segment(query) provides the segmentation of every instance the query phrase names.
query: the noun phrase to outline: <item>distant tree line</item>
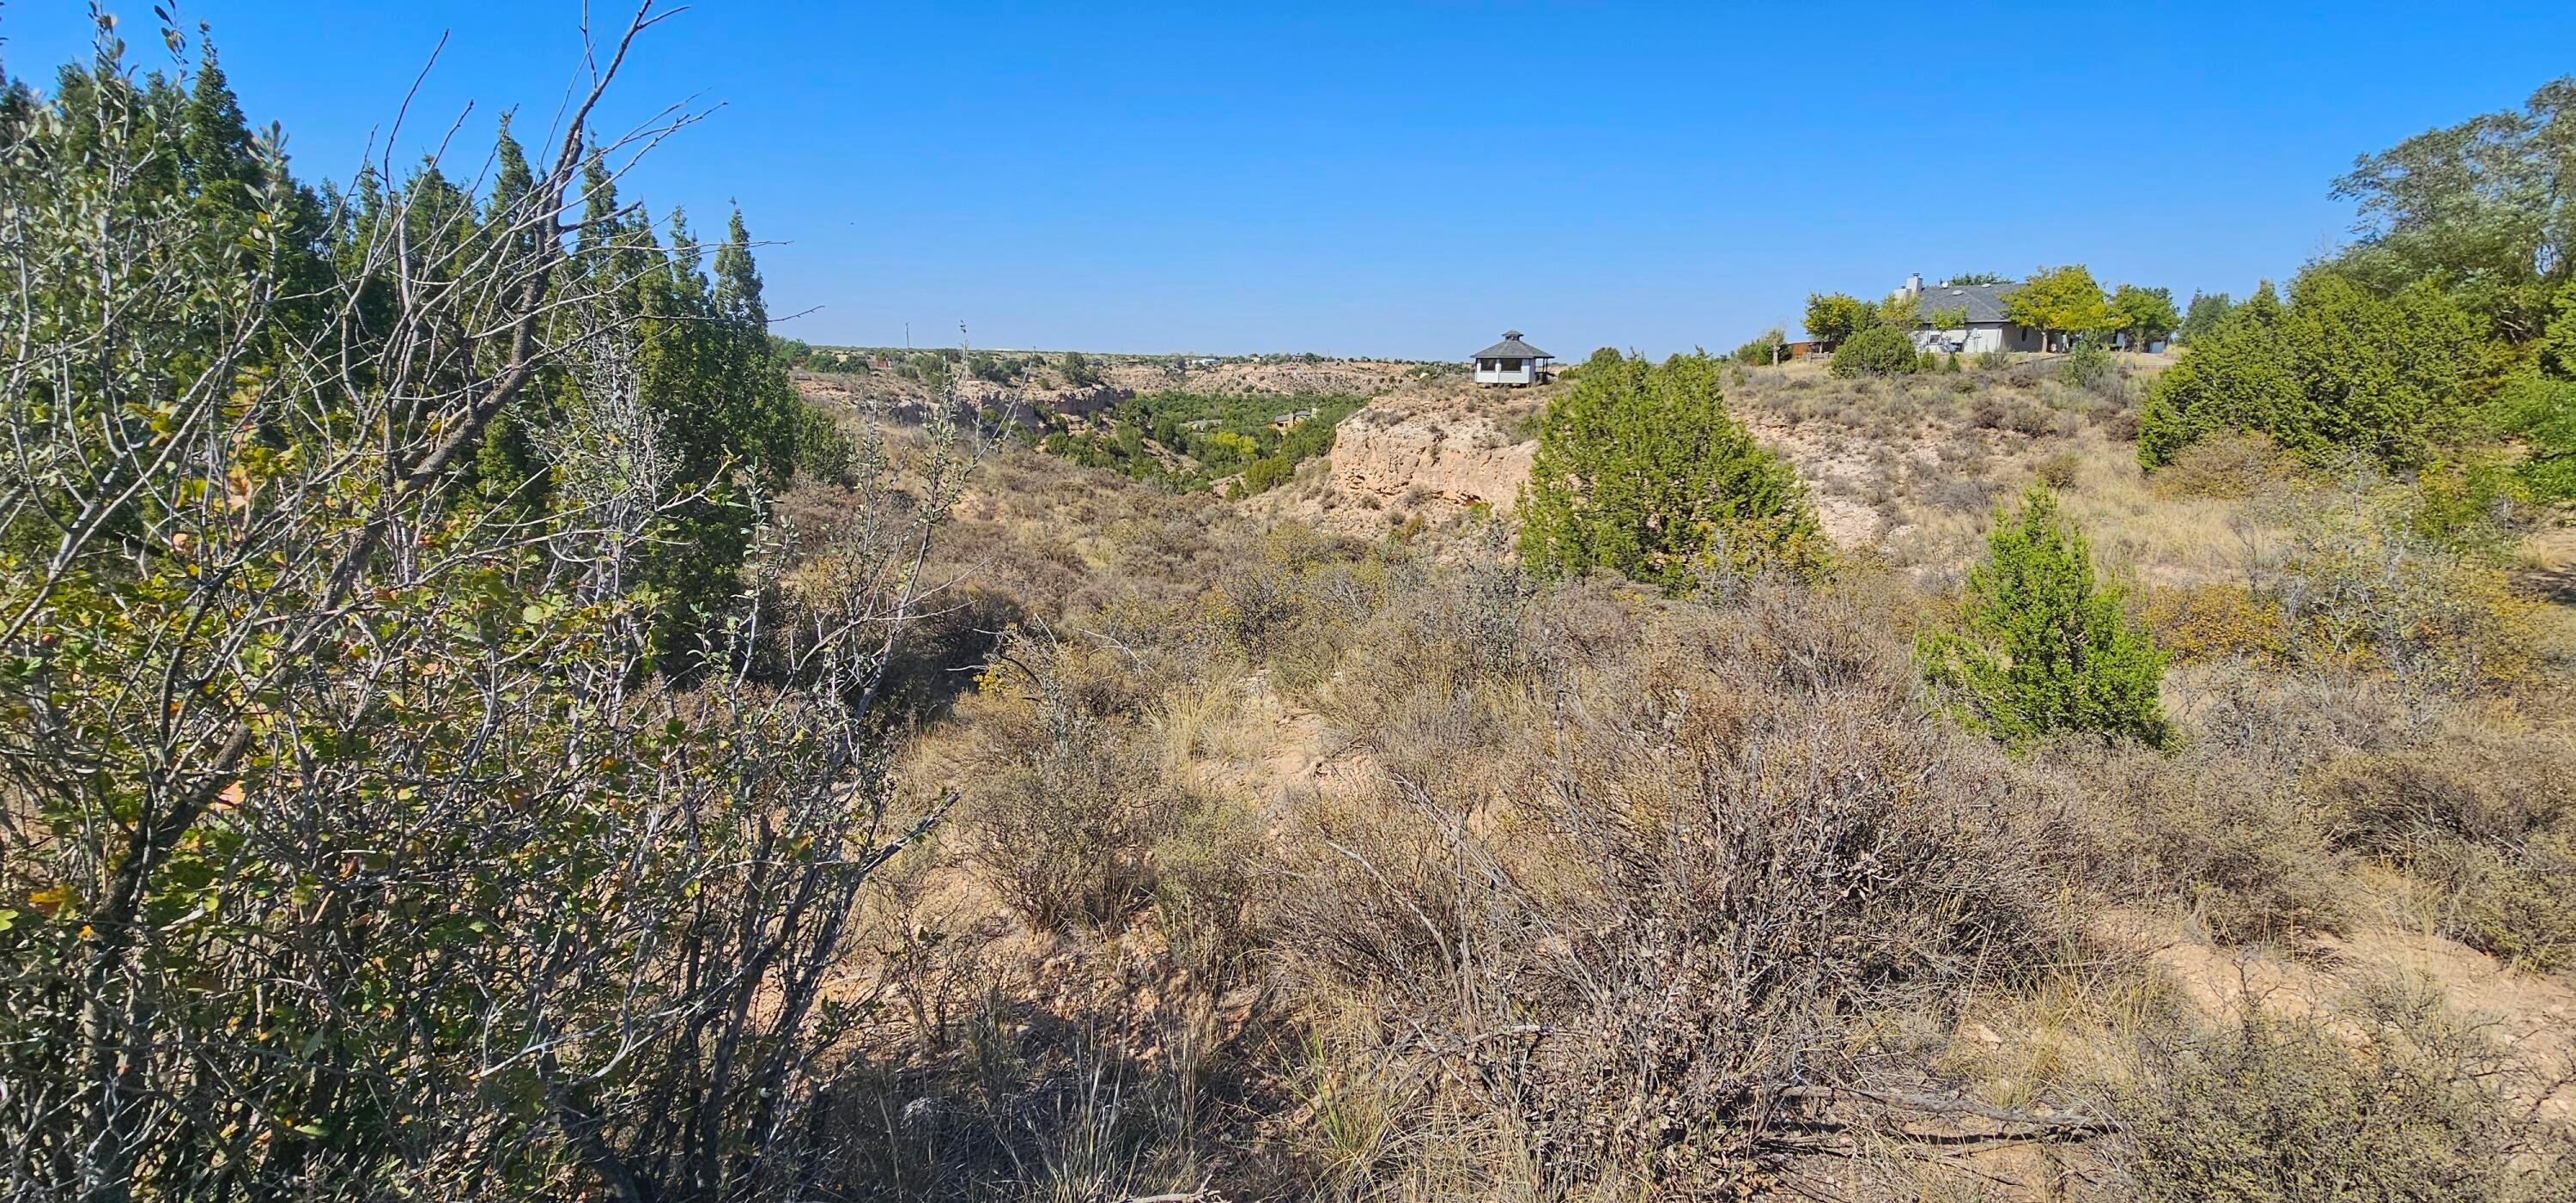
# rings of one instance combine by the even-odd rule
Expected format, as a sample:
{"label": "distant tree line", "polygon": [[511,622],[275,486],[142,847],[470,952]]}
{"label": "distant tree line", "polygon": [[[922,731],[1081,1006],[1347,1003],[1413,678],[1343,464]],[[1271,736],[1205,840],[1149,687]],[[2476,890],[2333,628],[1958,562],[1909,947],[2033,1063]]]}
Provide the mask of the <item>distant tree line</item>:
{"label": "distant tree line", "polygon": [[1162,391],[1130,397],[1096,421],[1079,428],[1065,419],[1052,419],[1038,446],[1046,452],[1091,467],[1107,468],[1178,491],[1202,491],[1229,477],[1237,477],[1235,496],[1263,492],[1291,478],[1298,464],[1331,452],[1338,423],[1361,406],[1363,399],[1343,394],[1201,394],[1182,391]]}

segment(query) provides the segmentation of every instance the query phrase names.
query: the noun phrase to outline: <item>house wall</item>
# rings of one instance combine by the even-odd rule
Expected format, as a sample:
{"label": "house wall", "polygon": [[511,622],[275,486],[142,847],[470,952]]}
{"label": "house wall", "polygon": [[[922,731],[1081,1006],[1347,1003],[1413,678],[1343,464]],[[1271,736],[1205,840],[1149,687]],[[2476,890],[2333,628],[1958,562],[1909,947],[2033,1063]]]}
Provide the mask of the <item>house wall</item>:
{"label": "house wall", "polygon": [[2009,331],[2019,329],[2004,323],[1972,323],[1967,328],[1921,329],[1914,332],[1914,344],[1918,350],[1943,351],[1953,344],[1961,344],[1962,353],[1973,354],[1989,351],[2030,349],[2015,345]]}
{"label": "house wall", "polygon": [[[1476,383],[1502,385],[1527,385],[1536,383],[1535,360],[1524,359],[1520,360],[1480,360],[1476,362],[1473,378]],[[1519,368],[1491,367],[1495,363],[1519,363]]]}

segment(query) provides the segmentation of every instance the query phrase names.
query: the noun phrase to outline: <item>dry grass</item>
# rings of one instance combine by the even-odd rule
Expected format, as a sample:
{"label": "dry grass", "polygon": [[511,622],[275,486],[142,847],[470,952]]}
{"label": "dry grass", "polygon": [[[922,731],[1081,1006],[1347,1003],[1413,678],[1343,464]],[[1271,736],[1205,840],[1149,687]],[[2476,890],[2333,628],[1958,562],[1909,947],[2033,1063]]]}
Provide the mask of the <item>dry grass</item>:
{"label": "dry grass", "polygon": [[[1003,457],[970,503],[944,568],[997,580],[983,677],[956,673],[953,704],[921,713],[903,773],[966,790],[956,826],[877,901],[855,979],[876,984],[849,1012],[849,1093],[888,1197],[1116,1198],[1212,1188],[1227,1198],[1608,1199],[1833,1189],[1849,1197],[2119,1197],[2161,1187],[2176,1146],[2151,1139],[2031,1143],[2027,1126],[1910,1110],[1886,1098],[1960,1099],[2020,1116],[2186,1116],[2196,1143],[2243,1130],[2250,1099],[2333,1098],[2352,1074],[2296,1045],[2297,1078],[2177,1076],[2189,1049],[2227,1051],[2219,991],[2176,974],[2180,949],[2252,949],[2300,982],[2396,933],[2507,975],[2551,974],[2569,941],[2563,777],[2576,760],[2553,660],[2526,682],[2426,688],[2378,664],[2246,635],[2279,615],[2221,608],[2274,586],[2298,520],[2296,488],[2160,496],[2093,412],[2039,435],[1980,425],[1940,376],[1836,394],[1794,378],[1750,388],[1826,420],[1917,432],[1843,487],[1919,541],[1811,591],[1762,583],[1729,599],[1678,604],[1610,581],[1539,583],[1510,567],[1507,528],[1479,521],[1337,538],[1033,457]],[[2185,744],[2176,754],[2066,746],[2015,761],[1922,713],[1907,634],[1978,541],[1990,497],[2050,473],[2114,570],[2149,584],[2141,603],[2168,636],[2200,639],[2165,690]],[[2537,1142],[2555,1128],[2498,1128],[2472,1095],[2434,1080],[2469,1131]],[[2330,1024],[2351,1002],[2318,986],[2296,1012]],[[2046,380],[2004,388],[2054,413],[2074,412]]]}

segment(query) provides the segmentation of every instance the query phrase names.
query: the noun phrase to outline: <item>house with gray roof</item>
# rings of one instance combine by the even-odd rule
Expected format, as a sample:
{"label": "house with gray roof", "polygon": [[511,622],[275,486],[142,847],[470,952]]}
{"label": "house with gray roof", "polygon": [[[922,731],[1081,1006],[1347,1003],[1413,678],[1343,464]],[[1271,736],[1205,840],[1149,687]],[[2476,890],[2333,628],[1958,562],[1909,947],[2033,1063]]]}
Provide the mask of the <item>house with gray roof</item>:
{"label": "house with gray roof", "polygon": [[1916,324],[1912,337],[1918,350],[1975,353],[1994,350],[2036,352],[2046,348],[2045,332],[2013,321],[2008,318],[2005,300],[2019,284],[1935,285],[1926,288],[1919,274],[1910,276],[1897,295],[1913,297],[1916,303]]}
{"label": "house with gray roof", "polygon": [[1547,362],[1553,356],[1522,341],[1521,331],[1513,330],[1505,333],[1502,341],[1479,352],[1473,357],[1473,381],[1479,385],[1520,386],[1547,382],[1550,372]]}

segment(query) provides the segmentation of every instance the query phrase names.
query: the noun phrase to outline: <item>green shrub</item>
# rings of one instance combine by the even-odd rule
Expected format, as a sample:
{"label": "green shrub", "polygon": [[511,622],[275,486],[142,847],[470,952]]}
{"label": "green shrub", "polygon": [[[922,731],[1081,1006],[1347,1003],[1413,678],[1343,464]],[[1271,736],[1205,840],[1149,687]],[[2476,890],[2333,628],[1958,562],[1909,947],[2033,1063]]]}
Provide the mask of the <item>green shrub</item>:
{"label": "green shrub", "polygon": [[1097,366],[1085,356],[1078,352],[1065,352],[1061,358],[1060,365],[1061,374],[1069,384],[1080,387],[1090,387],[1101,383],[1103,378]]}
{"label": "green shrub", "polygon": [[2060,362],[2057,375],[2060,382],[2070,387],[2093,389],[2119,376],[2118,366],[2111,353],[2097,342],[2087,339],[2079,341]]}
{"label": "green shrub", "polygon": [[1244,470],[1236,495],[1247,496],[1264,492],[1293,478],[1295,471],[1295,462],[1285,455],[1275,455],[1254,460]]}
{"label": "green shrub", "polygon": [[[2508,380],[2493,405],[2494,424],[2502,434],[2521,443],[2526,453],[2516,470],[2523,487],[2535,500],[2562,504],[2576,501],[2576,380],[2525,372]],[[2576,348],[2559,354],[2559,358],[2576,359]],[[2576,312],[2571,312],[2570,322],[2576,324]]]}
{"label": "green shrub", "polygon": [[1875,325],[1863,329],[1836,347],[1829,360],[1829,370],[1834,376],[1844,378],[1863,375],[1884,375],[1906,373],[1919,369],[1919,359],[1911,339],[1905,332],[1889,326]]}
{"label": "green shrub", "polygon": [[1807,576],[1821,569],[1829,548],[1793,469],[1757,445],[1724,406],[1717,361],[1704,356],[1676,356],[1660,364],[1605,349],[1594,354],[1575,387],[1549,404],[1522,507],[1521,552],[1532,569],[1546,575],[1570,575],[1605,567],[1679,595],[1697,586],[1712,572],[1748,572],[1771,566]]}
{"label": "green shrub", "polygon": [[2083,535],[2060,516],[2055,495],[2043,486],[2026,491],[2018,514],[1997,514],[1986,560],[1971,570],[1957,630],[1925,632],[1918,648],[1928,679],[1966,723],[2009,744],[2022,745],[2056,732],[2080,732],[2160,746],[2169,734],[2158,696],[2164,661],[2149,635],[2125,616],[2120,590],[2099,586]]}
{"label": "green shrub", "polygon": [[2140,421],[2139,458],[2151,470],[2167,463],[2182,448],[2220,430],[2258,431],[2310,463],[2358,451],[2392,468],[2423,464],[2433,447],[2464,428],[2485,354],[2477,322],[2428,282],[2382,297],[2331,271],[2312,271],[2294,282],[2289,303],[2281,304],[2267,288],[2223,318],[2157,381]]}

